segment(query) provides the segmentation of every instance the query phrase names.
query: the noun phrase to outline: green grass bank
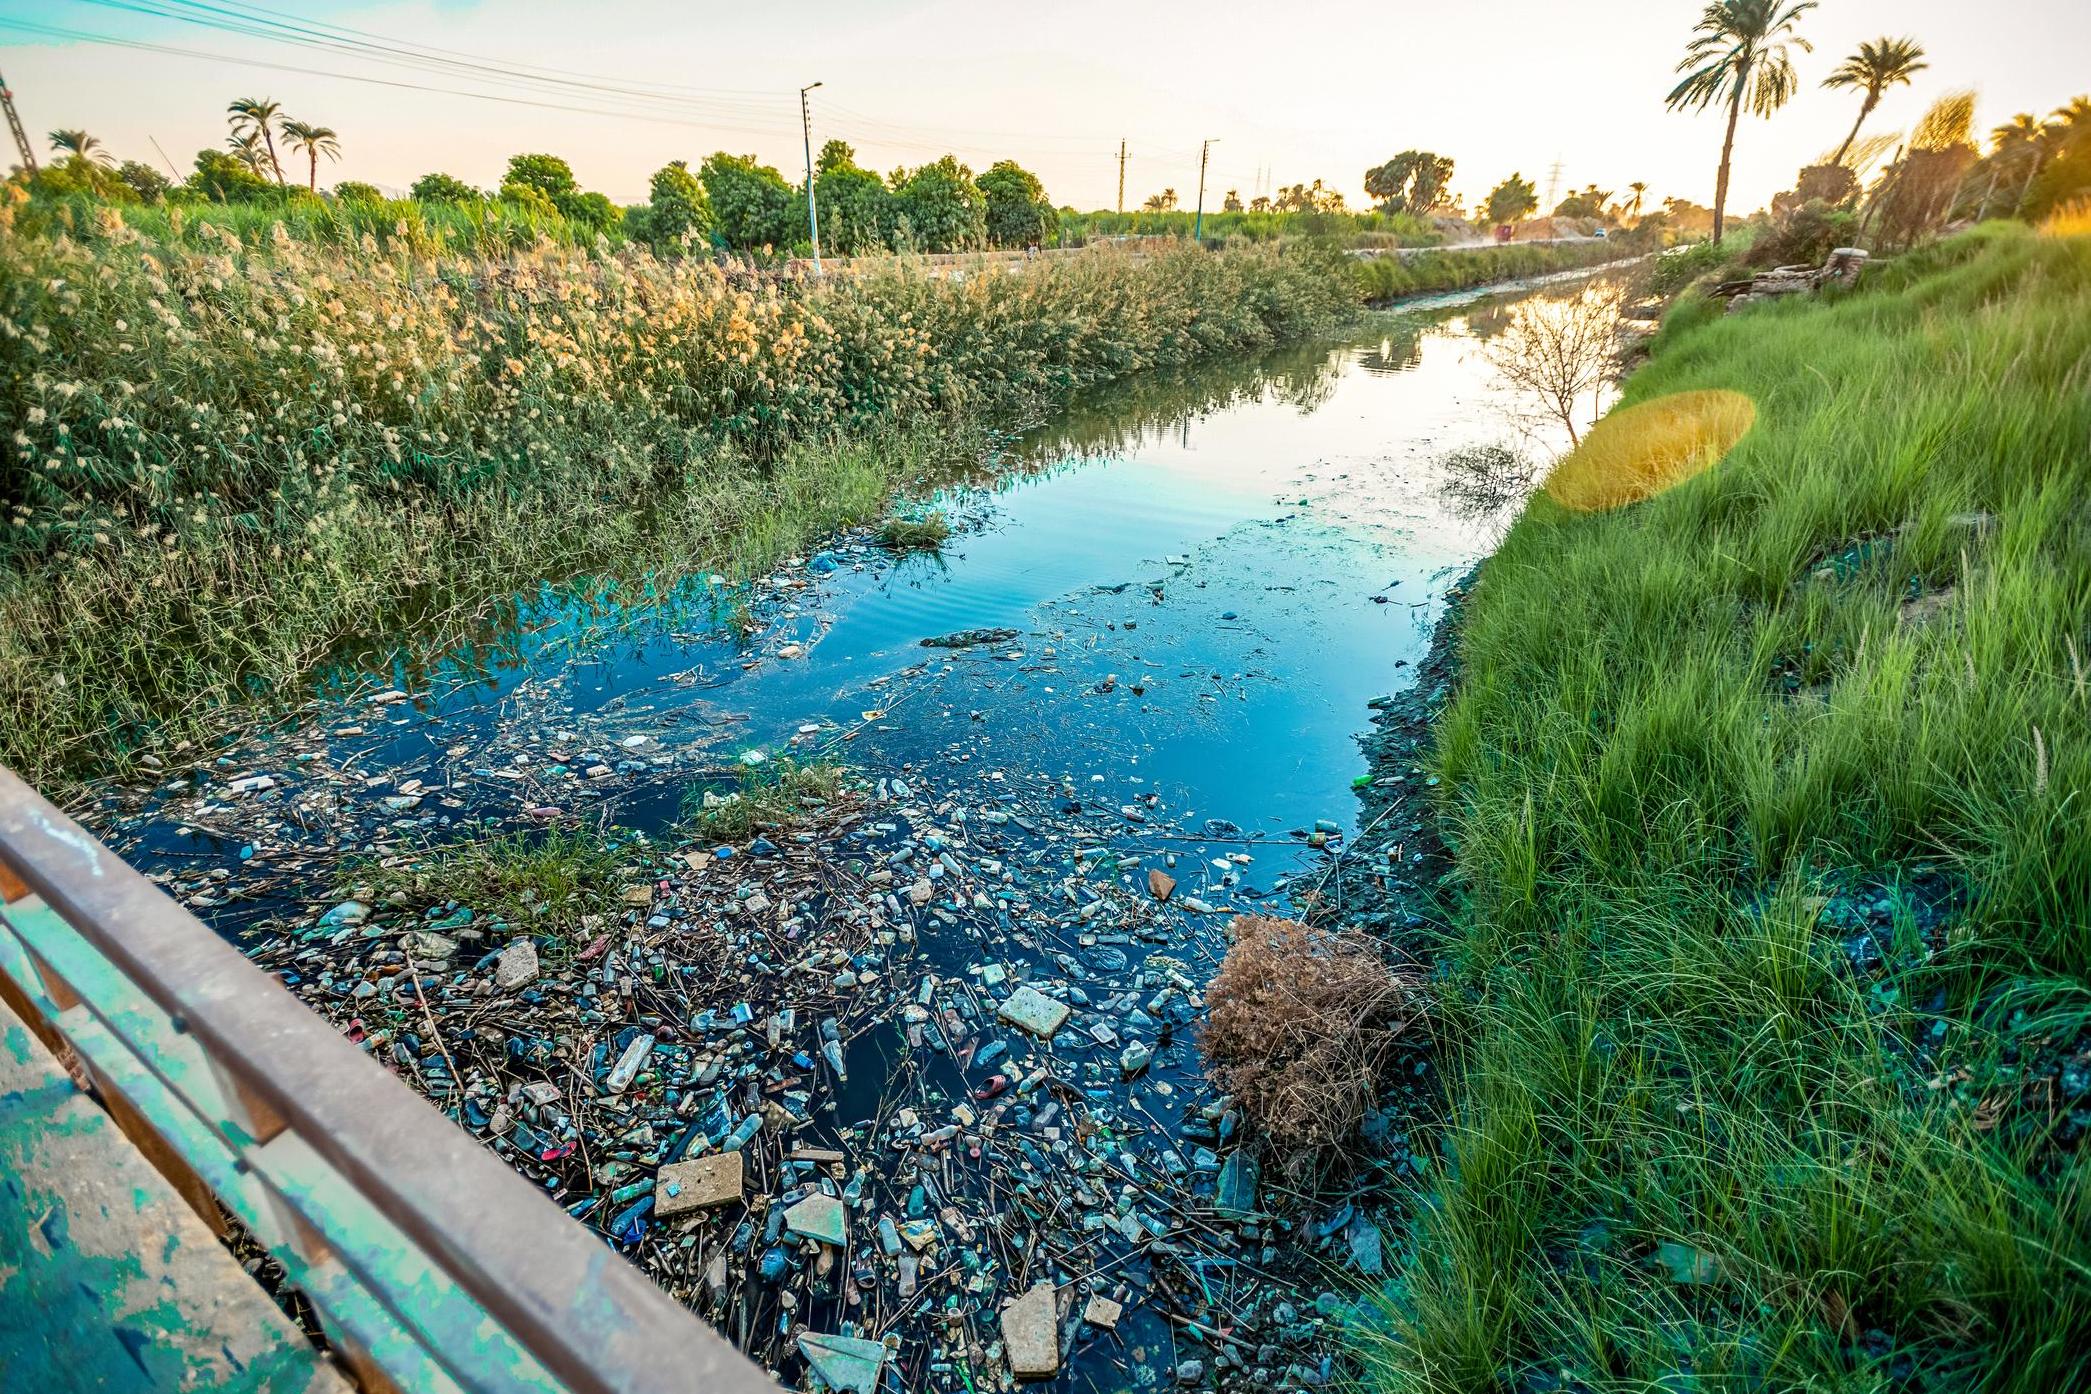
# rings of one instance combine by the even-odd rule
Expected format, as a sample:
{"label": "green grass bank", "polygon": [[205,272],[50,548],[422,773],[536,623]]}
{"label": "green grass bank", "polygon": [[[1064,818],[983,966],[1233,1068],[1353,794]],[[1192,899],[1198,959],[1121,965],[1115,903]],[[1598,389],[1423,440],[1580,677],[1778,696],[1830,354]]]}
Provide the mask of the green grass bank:
{"label": "green grass bank", "polygon": [[1738,389],[1757,401],[1758,423],[1721,465],[1659,497],[1609,514],[1571,514],[1539,496],[1480,574],[1461,635],[1462,682],[1443,714],[1434,756],[1458,889],[1442,956],[1449,1115],[1368,1365],[1375,1390],[2069,1390],[2091,1382],[2091,1207],[2084,1142],[2091,1111],[2091,510],[2091,242],[1990,225],[1875,269],[1856,293],[1723,316],[1705,299],[1682,301],[1624,394],[1629,405],[1686,388]]}

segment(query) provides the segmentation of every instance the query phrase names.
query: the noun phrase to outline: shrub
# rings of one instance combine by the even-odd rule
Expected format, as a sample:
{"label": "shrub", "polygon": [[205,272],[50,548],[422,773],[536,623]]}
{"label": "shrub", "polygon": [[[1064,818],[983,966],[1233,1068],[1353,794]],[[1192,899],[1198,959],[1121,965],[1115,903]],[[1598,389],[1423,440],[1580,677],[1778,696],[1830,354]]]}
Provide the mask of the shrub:
{"label": "shrub", "polygon": [[482,201],[485,196],[471,185],[446,173],[432,172],[416,180],[410,188],[410,196],[417,201],[444,204],[468,204]]}
{"label": "shrub", "polygon": [[1707,274],[1719,271],[1729,266],[1734,258],[1735,248],[1705,241],[1671,248],[1659,255],[1638,278],[1640,287],[1648,294],[1661,298],[1672,296]]}
{"label": "shrub", "polygon": [[687,240],[705,245],[716,222],[703,184],[688,169],[684,161],[677,160],[657,170],[651,178],[649,206],[643,220],[645,238],[659,248],[677,248]]}
{"label": "shrub", "polygon": [[1375,941],[1359,932],[1318,930],[1297,922],[1259,916],[1241,916],[1231,926],[1232,942],[1207,995],[1208,1015],[1201,1039],[1212,1077],[1275,1146],[1292,1152],[1286,1166],[1300,1176],[1326,1159],[1325,1153],[1345,1143],[1380,1096],[1396,1047],[1423,1016],[1420,978],[1390,967]]}
{"label": "shrub", "polygon": [[1464,289],[1511,279],[1587,267],[1621,259],[1632,250],[1603,241],[1543,246],[1517,244],[1460,251],[1425,251],[1407,256],[1381,256],[1351,261],[1363,298],[1374,303],[1406,296]]}
{"label": "shrub", "polygon": [[947,518],[940,512],[931,512],[919,517],[896,516],[886,519],[879,529],[880,544],[897,551],[935,550],[950,538],[951,530]]}
{"label": "shrub", "polygon": [[685,819],[692,834],[712,842],[740,842],[763,830],[789,829],[810,824],[846,793],[841,766],[826,761],[804,762],[783,759],[743,768],[738,789],[723,795],[709,788],[692,787],[684,799]]}

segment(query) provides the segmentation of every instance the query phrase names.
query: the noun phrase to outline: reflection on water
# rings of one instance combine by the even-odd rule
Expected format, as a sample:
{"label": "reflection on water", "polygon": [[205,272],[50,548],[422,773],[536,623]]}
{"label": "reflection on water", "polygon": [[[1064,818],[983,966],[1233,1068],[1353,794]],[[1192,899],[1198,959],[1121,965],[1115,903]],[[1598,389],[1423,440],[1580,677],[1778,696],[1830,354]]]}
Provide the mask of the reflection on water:
{"label": "reflection on water", "polygon": [[[786,744],[803,727],[842,729],[907,692],[906,717],[863,730],[847,757],[870,768],[915,766],[990,739],[993,760],[1055,775],[1132,779],[1203,815],[1269,831],[1348,817],[1366,701],[1398,686],[1424,650],[1445,586],[1491,544],[1496,522],[1447,497],[1443,454],[1500,437],[1511,403],[1482,359],[1467,317],[1381,317],[1352,339],[1289,348],[1255,360],[1156,374],[1090,395],[1009,444],[991,481],[953,484],[931,500],[962,525],[942,554],[895,559],[857,544],[748,590],[697,575],[658,593],[646,584],[586,577],[500,600],[471,639],[430,653],[407,640],[385,659],[344,664],[320,685],[317,726],[356,718],[358,696],[387,685],[413,695],[355,747],[356,769],[374,790],[414,779],[455,788],[460,764],[498,765],[533,728],[644,736],[662,756],[602,785],[609,815],[655,829],[671,821],[693,767],[715,768],[743,749]],[[980,627],[1015,629],[1022,659],[922,648],[923,638]],[[148,816],[126,835],[136,855],[195,854],[176,818]],[[513,818],[528,802],[487,778],[473,784],[465,817]]]}

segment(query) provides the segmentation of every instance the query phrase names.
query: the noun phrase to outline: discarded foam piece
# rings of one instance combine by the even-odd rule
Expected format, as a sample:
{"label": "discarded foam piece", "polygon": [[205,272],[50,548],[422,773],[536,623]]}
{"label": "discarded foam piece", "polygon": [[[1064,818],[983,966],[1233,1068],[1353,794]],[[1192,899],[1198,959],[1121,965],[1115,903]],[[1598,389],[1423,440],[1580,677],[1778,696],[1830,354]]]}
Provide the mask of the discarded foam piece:
{"label": "discarded foam piece", "polygon": [[1027,985],[1019,988],[998,1007],[997,1016],[1001,1021],[1018,1027],[1048,1042],[1070,1016],[1072,1008]]}
{"label": "discarded foam piece", "polygon": [[839,1394],[876,1394],[877,1384],[889,1351],[882,1343],[859,1338],[815,1332],[801,1332],[797,1338],[797,1344],[819,1386]]}
{"label": "discarded foam piece", "polygon": [[1099,1296],[1094,1296],[1088,1299],[1083,1312],[1083,1321],[1090,1325],[1105,1330],[1115,1330],[1123,1313],[1123,1307],[1121,1303]]}
{"label": "discarded foam piece", "polygon": [[540,965],[534,942],[525,935],[516,939],[503,949],[495,965],[494,978],[496,989],[504,991],[515,990],[537,980],[540,972]]}
{"label": "discarded foam piece", "polygon": [[790,1207],[785,1213],[785,1224],[788,1232],[839,1247],[846,1242],[846,1211],[840,1199],[817,1193],[808,1196]]}
{"label": "discarded foam piece", "polygon": [[1000,1321],[1004,1343],[1012,1374],[1021,1380],[1050,1378],[1058,1373],[1060,1366],[1056,1288],[1050,1280],[1042,1280],[1002,1310]]}
{"label": "discarded foam piece", "polygon": [[664,1219],[688,1212],[741,1201],[744,1187],[744,1153],[733,1151],[663,1166],[657,1176],[655,1214]]}

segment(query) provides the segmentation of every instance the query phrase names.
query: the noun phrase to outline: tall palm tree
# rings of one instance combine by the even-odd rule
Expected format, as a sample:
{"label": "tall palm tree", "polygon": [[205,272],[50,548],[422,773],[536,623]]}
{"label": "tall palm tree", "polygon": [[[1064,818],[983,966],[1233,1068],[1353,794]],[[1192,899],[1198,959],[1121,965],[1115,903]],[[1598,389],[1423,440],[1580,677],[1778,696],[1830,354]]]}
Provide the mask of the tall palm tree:
{"label": "tall palm tree", "polygon": [[341,152],[337,133],[330,128],[301,121],[285,120],[281,125],[288,150],[305,152],[309,159],[308,189],[316,194],[316,175],[318,158],[323,154],[332,160],[339,160]]}
{"label": "tall palm tree", "polygon": [[1633,195],[1629,208],[1630,216],[1638,220],[1640,216],[1645,196],[1649,185],[1643,181],[1634,181],[1627,186]]}
{"label": "tall palm tree", "polygon": [[1733,147],[1738,119],[1745,102],[1754,114],[1768,118],[1791,98],[1798,83],[1787,50],[1790,45],[1812,53],[1812,46],[1796,32],[1799,17],[1816,6],[1816,0],[1714,0],[1704,10],[1686,54],[1675,71],[1687,74],[1665,99],[1669,109],[1704,110],[1718,100],[1728,103],[1728,118],[1717,179],[1712,234],[1714,245],[1722,240]]}
{"label": "tall palm tree", "polygon": [[63,129],[49,132],[49,137],[53,151],[73,159],[91,159],[104,164],[113,163],[113,158],[98,139],[83,130]]}
{"label": "tall palm tree", "polygon": [[234,101],[227,108],[234,134],[258,135],[266,151],[268,163],[280,187],[284,182],[282,170],[276,154],[273,137],[273,126],[280,114],[281,104],[273,99],[242,98]]}
{"label": "tall palm tree", "polygon": [[1911,38],[1883,38],[1863,43],[1822,82],[1825,89],[1849,88],[1862,90],[1864,94],[1858,118],[1829,163],[1841,164],[1865,121],[1876,108],[1885,90],[1893,85],[1909,85],[1915,73],[1927,68],[1923,48]]}
{"label": "tall palm tree", "polygon": [[266,177],[270,157],[259,137],[251,130],[228,136],[227,146],[238,161],[258,176]]}
{"label": "tall palm tree", "polygon": [[2020,151],[2040,139],[2045,128],[2040,120],[2029,113],[2018,113],[2007,122],[1994,127],[1991,133],[1992,155],[1998,155]]}

